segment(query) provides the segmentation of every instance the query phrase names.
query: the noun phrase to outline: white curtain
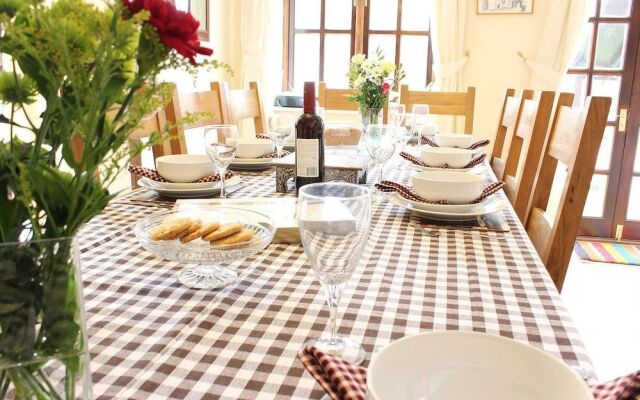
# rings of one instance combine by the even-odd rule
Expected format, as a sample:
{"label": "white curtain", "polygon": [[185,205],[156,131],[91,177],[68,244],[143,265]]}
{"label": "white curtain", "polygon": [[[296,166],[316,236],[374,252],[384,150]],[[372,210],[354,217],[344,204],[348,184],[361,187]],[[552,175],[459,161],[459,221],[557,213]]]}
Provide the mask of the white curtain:
{"label": "white curtain", "polygon": [[566,72],[574,54],[581,31],[586,28],[587,17],[587,2],[583,0],[555,0],[550,8],[535,57],[526,60],[527,65],[532,69],[531,89],[550,90],[556,90],[560,88],[563,77]]}
{"label": "white curtain", "polygon": [[[467,59],[465,44],[465,30],[467,7],[468,0],[434,0],[432,16],[432,38],[434,58],[434,70],[435,80],[432,90],[441,91],[464,91],[462,71]],[[436,119],[440,130],[453,132],[460,131],[464,128],[463,118],[441,117]]]}

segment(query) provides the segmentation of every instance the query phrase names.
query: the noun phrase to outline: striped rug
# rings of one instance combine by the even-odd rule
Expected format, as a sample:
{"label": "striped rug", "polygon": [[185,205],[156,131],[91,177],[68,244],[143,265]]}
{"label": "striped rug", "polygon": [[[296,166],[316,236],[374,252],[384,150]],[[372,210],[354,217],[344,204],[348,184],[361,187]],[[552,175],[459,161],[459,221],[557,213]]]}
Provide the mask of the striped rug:
{"label": "striped rug", "polygon": [[604,242],[577,241],[574,249],[581,259],[586,260],[599,262],[625,264],[640,265],[640,245],[636,245]]}

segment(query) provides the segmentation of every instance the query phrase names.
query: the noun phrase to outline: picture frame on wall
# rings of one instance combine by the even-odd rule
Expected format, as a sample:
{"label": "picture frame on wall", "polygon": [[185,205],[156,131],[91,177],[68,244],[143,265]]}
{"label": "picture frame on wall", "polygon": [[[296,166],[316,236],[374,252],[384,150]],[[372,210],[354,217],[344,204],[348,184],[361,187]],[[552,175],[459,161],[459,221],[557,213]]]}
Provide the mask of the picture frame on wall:
{"label": "picture frame on wall", "polygon": [[477,14],[533,14],[533,0],[477,0]]}
{"label": "picture frame on wall", "polygon": [[190,12],[196,20],[200,23],[198,31],[198,36],[201,41],[210,41],[209,16],[209,0],[173,0],[174,3],[177,9],[183,11]]}

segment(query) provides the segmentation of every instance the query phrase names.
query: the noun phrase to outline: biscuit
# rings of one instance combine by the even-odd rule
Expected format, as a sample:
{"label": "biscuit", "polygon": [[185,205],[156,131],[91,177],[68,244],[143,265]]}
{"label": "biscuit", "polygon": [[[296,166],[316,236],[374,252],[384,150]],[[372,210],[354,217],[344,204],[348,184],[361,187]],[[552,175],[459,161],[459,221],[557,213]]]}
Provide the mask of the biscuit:
{"label": "biscuit", "polygon": [[234,244],[248,241],[252,239],[255,233],[250,229],[242,229],[241,231],[217,240],[211,241],[211,245],[221,245]]}
{"label": "biscuit", "polygon": [[151,240],[166,240],[170,239],[174,237],[181,232],[189,227],[192,222],[192,220],[188,218],[180,218],[166,222],[165,222],[153,230],[151,234]]}
{"label": "biscuit", "polygon": [[180,239],[196,231],[202,226],[202,222],[198,219],[199,220],[193,220],[191,224],[185,229],[177,234],[175,237],[171,238],[172,239]]}
{"label": "biscuit", "polygon": [[221,227],[220,223],[216,221],[211,222],[202,225],[196,230],[180,238],[181,243],[187,243],[197,239],[205,236],[215,231]]}
{"label": "biscuit", "polygon": [[241,231],[243,227],[243,225],[239,223],[232,223],[226,224],[221,226],[220,228],[213,232],[203,237],[203,239],[207,241],[212,241],[221,239]]}

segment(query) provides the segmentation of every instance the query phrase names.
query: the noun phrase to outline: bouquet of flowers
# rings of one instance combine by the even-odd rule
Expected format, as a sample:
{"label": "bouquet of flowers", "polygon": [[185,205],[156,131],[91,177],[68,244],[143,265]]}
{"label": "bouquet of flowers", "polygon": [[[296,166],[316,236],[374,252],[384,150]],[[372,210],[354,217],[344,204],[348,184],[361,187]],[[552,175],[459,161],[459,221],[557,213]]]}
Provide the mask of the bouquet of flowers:
{"label": "bouquet of flowers", "polygon": [[[11,393],[15,398],[62,399],[88,398],[87,393],[76,396],[76,380],[86,372],[86,339],[83,318],[81,286],[72,238],[83,224],[102,210],[114,195],[107,188],[130,158],[142,151],[142,147],[129,149],[129,135],[139,127],[143,118],[166,104],[171,98],[173,86],[156,82],[158,74],[169,67],[196,72],[197,55],[212,55],[212,50],[201,46],[197,36],[198,22],[188,13],[178,11],[170,0],[115,0],[102,10],[81,0],[0,0],[0,51],[11,58],[12,72],[0,72],[0,96],[8,115],[0,115],[0,273],[0,399]],[[52,359],[58,359],[64,368],[64,384],[49,380],[46,364]],[[229,67],[215,60],[199,64],[210,68]],[[36,115],[30,115],[27,105],[37,102],[42,105]],[[152,137],[148,145],[155,144],[168,128]]]}
{"label": "bouquet of flowers", "polygon": [[378,49],[374,58],[368,58],[363,54],[357,54],[353,56],[349,64],[349,71],[347,75],[349,77],[350,87],[354,89],[354,94],[349,96],[348,99],[358,103],[360,110],[372,109],[380,111],[387,103],[390,90],[400,81],[405,77],[402,65],[396,66],[395,64],[384,59],[383,53]]}

